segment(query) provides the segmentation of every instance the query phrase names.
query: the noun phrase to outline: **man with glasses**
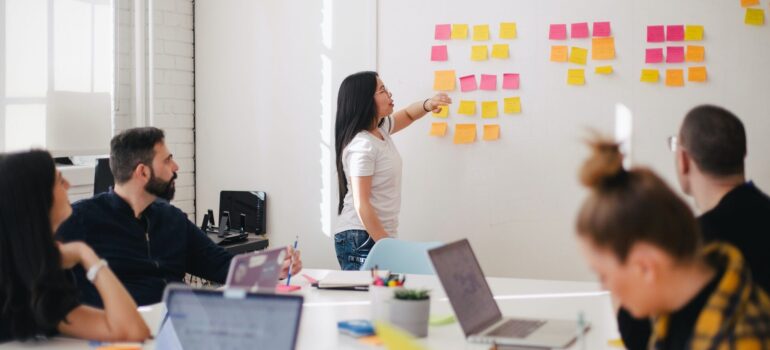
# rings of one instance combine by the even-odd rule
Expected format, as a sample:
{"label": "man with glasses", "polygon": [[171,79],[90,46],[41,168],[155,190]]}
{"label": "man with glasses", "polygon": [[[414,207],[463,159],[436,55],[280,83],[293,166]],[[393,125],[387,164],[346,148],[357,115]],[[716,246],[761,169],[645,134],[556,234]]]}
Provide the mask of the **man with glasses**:
{"label": "man with glasses", "polygon": [[[752,276],[759,286],[770,292],[770,198],[756,187],[752,181],[745,181],[744,160],[746,153],[746,137],[743,124],[735,115],[723,108],[709,105],[702,105],[693,109],[686,115],[678,135],[668,137],[668,146],[675,155],[678,180],[683,191],[694,199],[696,207],[701,214],[698,218],[704,242],[725,241],[739,248],[750,268]],[[636,320],[622,307],[617,318],[625,346],[630,350],[647,349],[651,331],[650,320]]]}

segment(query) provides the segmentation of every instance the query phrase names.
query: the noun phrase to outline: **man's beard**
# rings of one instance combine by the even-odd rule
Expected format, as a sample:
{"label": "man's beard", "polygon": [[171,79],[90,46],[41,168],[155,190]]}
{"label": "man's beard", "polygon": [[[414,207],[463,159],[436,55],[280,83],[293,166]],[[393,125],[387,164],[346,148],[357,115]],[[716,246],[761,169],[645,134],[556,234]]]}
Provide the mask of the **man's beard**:
{"label": "man's beard", "polygon": [[151,170],[151,177],[149,181],[145,186],[145,190],[149,193],[166,200],[170,202],[173,198],[175,193],[175,188],[174,181],[177,177],[177,173],[175,172],[170,180],[166,182],[155,176],[154,170]]}

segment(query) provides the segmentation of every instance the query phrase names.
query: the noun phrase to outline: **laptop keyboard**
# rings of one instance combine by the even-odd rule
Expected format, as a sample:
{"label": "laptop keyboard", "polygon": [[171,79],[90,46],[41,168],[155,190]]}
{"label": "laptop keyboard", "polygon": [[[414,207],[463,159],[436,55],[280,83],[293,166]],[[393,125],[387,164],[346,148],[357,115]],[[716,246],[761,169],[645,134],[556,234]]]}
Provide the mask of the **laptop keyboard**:
{"label": "laptop keyboard", "polygon": [[525,338],[546,323],[546,321],[536,320],[519,320],[510,319],[486,335],[487,336],[498,337],[502,337]]}

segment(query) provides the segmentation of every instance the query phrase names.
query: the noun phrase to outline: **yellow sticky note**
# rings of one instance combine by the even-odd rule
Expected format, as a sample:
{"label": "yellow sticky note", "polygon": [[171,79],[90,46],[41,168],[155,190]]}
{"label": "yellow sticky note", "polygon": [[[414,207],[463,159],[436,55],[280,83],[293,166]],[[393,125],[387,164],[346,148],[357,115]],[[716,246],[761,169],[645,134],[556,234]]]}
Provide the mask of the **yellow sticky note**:
{"label": "yellow sticky note", "polygon": [[434,117],[443,118],[447,118],[448,116],[449,108],[446,106],[441,106],[439,112],[432,112],[432,114]]}
{"label": "yellow sticky note", "polygon": [[640,81],[644,82],[657,83],[659,80],[659,71],[656,69],[642,69]]}
{"label": "yellow sticky note", "polygon": [[487,141],[491,141],[498,140],[500,135],[500,129],[499,125],[495,124],[490,124],[492,125],[484,125],[483,134],[483,140]]}
{"label": "yellow sticky note", "polygon": [[476,111],[476,103],[475,101],[467,100],[461,100],[458,109],[458,114],[465,115],[475,115]]}
{"label": "yellow sticky note", "polygon": [[476,124],[456,124],[455,129],[454,144],[467,144],[475,142],[476,134]]}
{"label": "yellow sticky note", "polygon": [[698,41],[703,40],[704,28],[702,25],[687,25],[685,29],[685,40],[688,41]]}
{"label": "yellow sticky note", "polygon": [[623,343],[622,339],[617,338],[615,339],[609,339],[607,343],[609,347],[624,349],[625,347],[624,343]]}
{"label": "yellow sticky note", "polygon": [[745,16],[745,23],[749,25],[753,25],[760,26],[764,24],[764,9],[747,8]]}
{"label": "yellow sticky note", "polygon": [[578,64],[585,65],[587,61],[588,50],[583,48],[577,47],[572,47],[570,51],[569,60],[569,62]]}
{"label": "yellow sticky note", "polygon": [[515,39],[517,36],[517,27],[515,22],[502,22],[504,23],[500,23],[500,26],[499,35],[501,39]]}
{"label": "yellow sticky note", "polygon": [[455,82],[456,78],[454,70],[444,70],[440,71],[435,71],[434,80],[434,90],[443,91],[451,91],[455,89]]}
{"label": "yellow sticky note", "polygon": [[437,136],[442,137],[446,135],[446,133],[448,125],[446,122],[436,122],[431,124],[431,127],[429,135],[432,136]]}
{"label": "yellow sticky note", "polygon": [[704,61],[705,54],[705,50],[703,46],[698,46],[688,45],[686,49],[686,62],[700,62]]}
{"label": "yellow sticky note", "polygon": [[484,41],[489,40],[490,33],[489,29],[489,25],[483,24],[485,25],[474,25],[473,30],[473,40],[478,41]]}
{"label": "yellow sticky note", "polygon": [[386,322],[379,321],[375,323],[376,333],[385,345],[386,349],[391,350],[397,349],[404,350],[426,350],[426,348],[419,344],[409,333],[392,326]]}
{"label": "yellow sticky note", "polygon": [[688,70],[688,81],[693,82],[706,82],[707,80],[707,71],[705,66],[700,66],[698,67],[689,67]]}
{"label": "yellow sticky note", "polygon": [[481,103],[482,107],[482,118],[496,118],[498,115],[498,102],[496,101],[484,101]]}
{"label": "yellow sticky note", "polygon": [[492,56],[493,58],[497,58],[504,59],[509,58],[509,45],[507,44],[494,44],[492,48]]}
{"label": "yellow sticky note", "polygon": [[567,62],[568,58],[568,47],[566,46],[552,46],[551,49],[551,53],[550,60],[554,62]]}
{"label": "yellow sticky note", "polygon": [[468,25],[466,24],[453,24],[452,27],[451,35],[451,39],[467,39],[468,35]]}
{"label": "yellow sticky note", "polygon": [[488,59],[488,49],[486,45],[473,45],[472,48],[471,56],[471,60],[476,61],[483,61]]}
{"label": "yellow sticky note", "polygon": [[683,69],[666,69],[665,86],[677,87],[684,86],[684,74]]}
{"label": "yellow sticky note", "polygon": [[520,97],[512,97],[508,98],[504,98],[504,113],[509,114],[516,114],[521,113],[522,107],[521,109],[521,104]]}
{"label": "yellow sticky note", "polygon": [[758,0],[741,0],[741,5],[742,7],[746,7],[758,5],[760,4],[760,1]]}
{"label": "yellow sticky note", "polygon": [[611,66],[599,66],[595,68],[595,73],[597,74],[608,75],[613,73],[613,67]]}
{"label": "yellow sticky note", "polygon": [[567,81],[568,85],[584,85],[585,83],[585,74],[584,69],[569,69],[568,72],[568,76]]}
{"label": "yellow sticky note", "polygon": [[592,60],[610,60],[615,58],[615,46],[613,37],[602,37],[598,38],[592,38]]}

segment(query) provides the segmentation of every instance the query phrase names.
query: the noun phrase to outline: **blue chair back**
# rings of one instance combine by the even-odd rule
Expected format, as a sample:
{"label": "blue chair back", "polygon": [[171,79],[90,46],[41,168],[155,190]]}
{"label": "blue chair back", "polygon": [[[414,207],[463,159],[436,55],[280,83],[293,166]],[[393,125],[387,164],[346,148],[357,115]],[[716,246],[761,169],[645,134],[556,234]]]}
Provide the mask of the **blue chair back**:
{"label": "blue chair back", "polygon": [[390,238],[383,238],[376,242],[370,251],[368,257],[362,265],[360,270],[369,270],[376,266],[382,270],[388,270],[393,273],[424,274],[435,274],[431,261],[427,252],[430,249],[444,245],[440,242],[416,242]]}

